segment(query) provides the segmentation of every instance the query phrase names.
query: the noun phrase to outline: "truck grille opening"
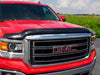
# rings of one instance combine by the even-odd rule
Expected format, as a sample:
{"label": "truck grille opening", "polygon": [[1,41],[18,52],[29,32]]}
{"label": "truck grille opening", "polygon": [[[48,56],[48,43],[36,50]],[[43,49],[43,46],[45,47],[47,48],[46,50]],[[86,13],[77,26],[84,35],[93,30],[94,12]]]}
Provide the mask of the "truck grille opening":
{"label": "truck grille opening", "polygon": [[[55,39],[39,40],[30,40],[30,49],[31,53],[30,51],[31,55],[30,53],[31,63],[33,65],[38,65],[45,64],[43,65],[47,64],[58,63],[71,61],[80,59],[86,57],[89,53],[89,38],[79,38],[71,39],[65,38],[67,39]],[[68,52],[54,53],[54,47],[62,47],[65,46],[72,46],[72,50],[77,50],[73,52],[74,51],[69,52],[71,51]]]}

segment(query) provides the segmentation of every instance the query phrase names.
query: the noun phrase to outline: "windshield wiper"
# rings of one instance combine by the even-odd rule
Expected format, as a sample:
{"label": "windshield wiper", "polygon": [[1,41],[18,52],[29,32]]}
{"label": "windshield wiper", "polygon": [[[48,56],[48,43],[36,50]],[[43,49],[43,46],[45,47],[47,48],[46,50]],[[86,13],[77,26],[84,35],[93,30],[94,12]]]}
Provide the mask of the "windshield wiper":
{"label": "windshield wiper", "polygon": [[0,20],[0,22],[4,22],[6,20]]}
{"label": "windshield wiper", "polygon": [[[13,18],[9,20],[13,20],[16,21],[16,19],[15,18]],[[3,22],[7,20],[5,20],[0,20],[0,22]]]}

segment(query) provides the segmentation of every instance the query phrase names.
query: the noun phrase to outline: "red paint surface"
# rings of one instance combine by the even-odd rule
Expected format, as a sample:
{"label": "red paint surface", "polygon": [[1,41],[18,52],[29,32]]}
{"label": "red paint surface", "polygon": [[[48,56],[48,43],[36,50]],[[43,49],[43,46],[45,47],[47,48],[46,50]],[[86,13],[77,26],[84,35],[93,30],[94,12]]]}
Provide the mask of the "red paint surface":
{"label": "red paint surface", "polygon": [[43,67],[37,67],[33,68],[24,63],[22,59],[9,59],[0,57],[0,68],[12,70],[16,70],[21,71],[27,74],[31,74],[44,73],[57,71],[69,69],[78,67],[90,64],[93,62],[95,55],[96,57],[96,52],[97,51],[93,50],[92,49],[90,57],[87,59],[86,59],[79,61],[69,63],[58,65]]}
{"label": "red paint surface", "polygon": [[14,4],[12,3],[17,4],[30,4],[41,5],[48,6],[45,4],[43,4],[30,2],[18,1],[1,1],[1,3],[10,3]]}
{"label": "red paint surface", "polygon": [[66,17],[64,16],[58,16],[62,19],[66,19]]}

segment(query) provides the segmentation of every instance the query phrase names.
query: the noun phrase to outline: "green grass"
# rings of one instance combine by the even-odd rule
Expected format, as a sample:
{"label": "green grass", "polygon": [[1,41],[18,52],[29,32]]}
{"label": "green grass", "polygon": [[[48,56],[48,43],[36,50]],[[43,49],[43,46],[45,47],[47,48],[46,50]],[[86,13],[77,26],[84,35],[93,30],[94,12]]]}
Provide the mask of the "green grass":
{"label": "green grass", "polygon": [[65,15],[66,17],[66,22],[67,22],[80,25],[85,27],[91,29],[96,32],[97,35],[96,35],[99,39],[100,37],[100,16],[90,16],[92,15],[86,16],[77,16],[73,15],[75,16],[71,15]]}

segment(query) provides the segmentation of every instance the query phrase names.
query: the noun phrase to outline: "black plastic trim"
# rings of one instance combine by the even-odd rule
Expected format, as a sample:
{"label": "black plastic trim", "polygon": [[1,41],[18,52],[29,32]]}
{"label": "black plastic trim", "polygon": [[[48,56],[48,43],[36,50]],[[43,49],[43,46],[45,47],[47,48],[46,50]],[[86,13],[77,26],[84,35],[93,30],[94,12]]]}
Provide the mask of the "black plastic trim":
{"label": "black plastic trim", "polygon": [[45,34],[63,34],[67,33],[65,34],[72,33],[91,33],[91,31],[89,29],[85,28],[47,28],[43,29],[29,29],[25,30],[20,33],[16,33],[6,34],[5,33],[4,38],[13,39],[20,39],[18,40],[24,39],[24,37],[28,35],[32,35]]}

